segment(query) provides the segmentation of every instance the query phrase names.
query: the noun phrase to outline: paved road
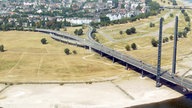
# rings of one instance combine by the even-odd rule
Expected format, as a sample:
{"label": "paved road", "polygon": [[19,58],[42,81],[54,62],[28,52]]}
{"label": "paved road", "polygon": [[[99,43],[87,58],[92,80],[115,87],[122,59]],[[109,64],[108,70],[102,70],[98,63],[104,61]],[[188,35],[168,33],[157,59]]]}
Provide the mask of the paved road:
{"label": "paved road", "polygon": [[[127,64],[143,70],[156,76],[157,70],[157,68],[149,64],[143,62],[132,57],[121,53],[105,46],[99,43],[92,39],[91,34],[93,29],[90,27],[88,35],[88,39],[83,39],[79,37],[63,33],[59,31],[48,30],[44,29],[36,29],[36,31],[46,33],[50,33],[55,35],[52,35],[52,38],[59,40],[62,38],[66,38],[77,42],[80,45],[89,47],[100,52],[108,55]],[[165,70],[162,70],[161,78],[165,80],[183,87],[189,90],[190,91],[192,91],[192,82],[190,82],[190,81],[177,76],[173,78],[169,73],[170,72],[165,72]]]}

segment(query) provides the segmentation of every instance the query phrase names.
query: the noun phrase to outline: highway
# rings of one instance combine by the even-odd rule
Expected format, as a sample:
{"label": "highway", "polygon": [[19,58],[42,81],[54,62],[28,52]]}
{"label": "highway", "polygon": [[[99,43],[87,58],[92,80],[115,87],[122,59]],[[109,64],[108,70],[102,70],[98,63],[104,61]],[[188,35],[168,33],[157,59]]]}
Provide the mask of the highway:
{"label": "highway", "polygon": [[[126,55],[117,51],[116,51],[111,48],[105,46],[100,43],[97,42],[91,37],[93,28],[91,27],[89,27],[89,31],[87,35],[88,35],[88,39],[83,39],[77,36],[75,36],[58,31],[43,29],[35,29],[36,32],[41,32],[51,34],[51,37],[59,41],[70,42],[68,43],[75,44],[81,46],[88,47],[94,50],[95,50],[103,55],[104,54],[112,57],[114,59],[112,60],[117,60],[122,62],[126,64],[126,66],[129,66],[134,67],[140,70],[142,70],[148,73],[152,74],[156,76],[157,71],[157,67],[153,66],[142,61],[134,58],[128,55]],[[182,87],[186,90],[190,91],[191,93],[192,89],[192,82],[188,80],[178,76],[172,77],[170,73],[172,72],[166,72],[165,70],[161,69],[161,79],[163,79],[167,81]]]}

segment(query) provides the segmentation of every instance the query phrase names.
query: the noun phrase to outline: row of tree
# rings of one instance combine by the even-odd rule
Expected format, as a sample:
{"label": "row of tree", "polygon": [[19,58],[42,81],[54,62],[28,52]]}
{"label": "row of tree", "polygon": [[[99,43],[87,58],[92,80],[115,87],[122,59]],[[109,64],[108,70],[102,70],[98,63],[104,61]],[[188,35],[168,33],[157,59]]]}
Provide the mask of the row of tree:
{"label": "row of tree", "polygon": [[75,50],[73,50],[71,54],[70,49],[69,48],[65,48],[64,51],[65,54],[68,55],[72,54],[73,52],[73,54],[77,54],[77,51]]}
{"label": "row of tree", "polygon": [[132,47],[133,50],[137,50],[137,46],[134,42],[133,44],[132,42],[131,47],[128,43],[125,47],[125,49],[128,51],[130,51]]}
{"label": "row of tree", "polygon": [[126,34],[129,35],[136,33],[136,28],[135,27],[131,27],[131,28],[126,30]]}
{"label": "row of tree", "polygon": [[83,35],[83,29],[76,29],[74,32],[75,35],[80,35],[78,36]]}

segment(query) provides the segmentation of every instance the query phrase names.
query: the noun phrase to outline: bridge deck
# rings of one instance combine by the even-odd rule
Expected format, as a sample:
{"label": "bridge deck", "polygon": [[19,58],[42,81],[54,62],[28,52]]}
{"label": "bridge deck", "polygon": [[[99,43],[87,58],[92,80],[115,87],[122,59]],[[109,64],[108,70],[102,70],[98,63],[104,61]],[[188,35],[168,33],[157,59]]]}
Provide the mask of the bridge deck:
{"label": "bridge deck", "polygon": [[[83,39],[79,37],[70,35],[69,34],[65,34],[61,32],[57,31],[41,29],[36,29],[36,31],[47,33],[50,33],[56,35],[51,37],[53,38],[63,40],[65,40],[61,38],[67,38],[72,40],[74,41],[68,41],[71,42],[89,47],[102,53],[106,54],[119,60],[123,62],[133,66],[139,69],[141,69],[147,72],[156,76],[157,72],[157,68],[149,64],[145,63],[140,60],[138,60],[132,57],[119,52],[105,46],[93,40],[91,36],[92,32],[92,29],[91,26],[88,34],[88,38],[90,39]],[[161,78],[165,80],[174,84],[176,84],[180,86],[189,90],[190,91],[192,91],[192,82],[188,80],[182,78],[178,76],[172,77],[170,73],[169,75],[169,72],[164,72],[166,71],[162,69],[161,74]]]}

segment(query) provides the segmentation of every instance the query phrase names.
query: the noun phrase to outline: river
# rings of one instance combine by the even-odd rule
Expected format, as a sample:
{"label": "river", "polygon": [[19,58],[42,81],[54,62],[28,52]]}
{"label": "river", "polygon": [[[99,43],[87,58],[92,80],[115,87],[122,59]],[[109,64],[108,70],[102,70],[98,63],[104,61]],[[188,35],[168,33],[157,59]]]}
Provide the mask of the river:
{"label": "river", "polygon": [[165,101],[161,102],[148,104],[142,105],[131,107],[132,108],[192,108],[192,94],[188,94],[188,95],[175,99]]}

